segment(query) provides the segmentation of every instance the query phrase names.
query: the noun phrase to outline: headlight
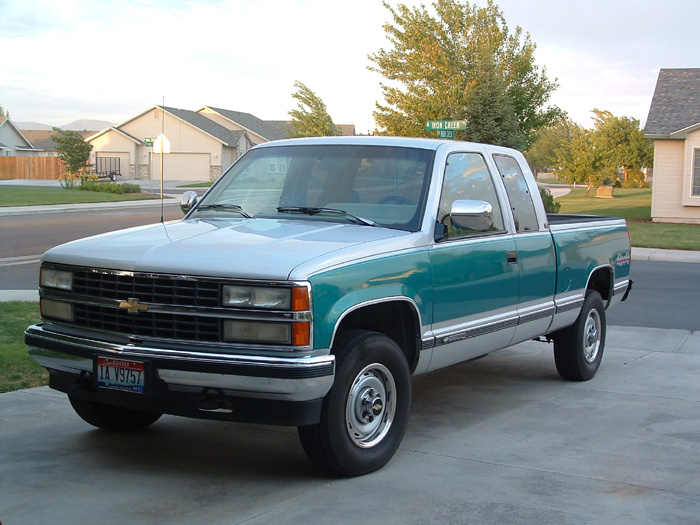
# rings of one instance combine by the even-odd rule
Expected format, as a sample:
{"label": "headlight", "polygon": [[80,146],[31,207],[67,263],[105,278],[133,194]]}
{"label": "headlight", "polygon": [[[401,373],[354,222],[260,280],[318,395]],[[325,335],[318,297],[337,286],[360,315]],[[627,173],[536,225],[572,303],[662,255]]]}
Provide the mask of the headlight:
{"label": "headlight", "polygon": [[68,291],[72,291],[72,273],[69,271],[65,271],[48,268],[41,268],[40,279],[40,285],[46,287],[56,288]]}
{"label": "headlight", "polygon": [[291,289],[279,287],[266,287],[235,285],[225,285],[223,288],[223,306],[245,308],[254,308],[284,310],[289,310],[291,307]]}
{"label": "headlight", "polygon": [[274,323],[239,321],[230,321],[228,320],[224,322],[224,339],[230,341],[254,343],[273,343],[289,345],[292,341],[291,326],[286,323]]}
{"label": "headlight", "polygon": [[72,304],[60,301],[52,300],[44,298],[40,298],[40,308],[41,316],[59,319],[67,321],[73,321],[73,308]]}

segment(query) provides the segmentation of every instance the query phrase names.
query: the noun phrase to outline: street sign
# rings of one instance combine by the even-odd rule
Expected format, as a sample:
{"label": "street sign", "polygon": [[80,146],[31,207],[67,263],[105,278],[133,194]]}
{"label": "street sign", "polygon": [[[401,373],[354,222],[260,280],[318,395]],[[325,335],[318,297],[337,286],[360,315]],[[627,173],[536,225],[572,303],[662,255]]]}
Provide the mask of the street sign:
{"label": "street sign", "polygon": [[153,144],[153,148],[154,153],[170,153],[170,141],[166,138],[164,134],[161,133],[155,140]]}
{"label": "street sign", "polygon": [[155,139],[152,137],[145,137],[144,140],[145,145],[149,147],[154,145],[153,144]]}
{"label": "street sign", "polygon": [[456,121],[427,121],[426,125],[426,129],[435,131],[448,130],[467,130],[466,120],[458,120]]}
{"label": "street sign", "polygon": [[454,139],[454,131],[452,130],[438,130],[438,133],[437,138]]}

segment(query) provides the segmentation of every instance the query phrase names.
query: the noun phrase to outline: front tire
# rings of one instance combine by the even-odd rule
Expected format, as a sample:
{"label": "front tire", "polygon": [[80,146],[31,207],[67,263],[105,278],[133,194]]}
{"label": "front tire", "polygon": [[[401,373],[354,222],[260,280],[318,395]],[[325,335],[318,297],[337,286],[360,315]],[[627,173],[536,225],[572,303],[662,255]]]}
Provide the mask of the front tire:
{"label": "front tire", "polygon": [[406,429],[411,402],[411,386],[410,373],[404,354],[394,341],[382,334],[376,332],[353,330],[340,335],[334,349],[336,357],[336,375],[334,384],[324,400],[319,424],[299,427],[298,432],[303,447],[310,459],[325,470],[344,476],[358,476],[378,470],[392,458],[400,444]]}
{"label": "front tire", "polygon": [[554,353],[556,368],[562,378],[574,381],[585,381],[594,377],[601,363],[606,339],[606,316],[603,300],[597,291],[589,290],[580,313],[575,323],[569,327],[554,334]]}
{"label": "front tire", "polygon": [[159,419],[162,414],[141,411],[105,404],[68,394],[68,397],[71,404],[76,413],[86,422],[96,427],[111,431],[120,432],[140,430],[149,426]]}

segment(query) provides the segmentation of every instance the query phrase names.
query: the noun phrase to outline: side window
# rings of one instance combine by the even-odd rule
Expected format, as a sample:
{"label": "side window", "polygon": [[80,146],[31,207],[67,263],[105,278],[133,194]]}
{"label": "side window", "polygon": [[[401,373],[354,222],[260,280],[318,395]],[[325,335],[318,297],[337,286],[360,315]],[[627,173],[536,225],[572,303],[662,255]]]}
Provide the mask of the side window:
{"label": "side window", "polygon": [[539,226],[534,206],[530,192],[524,176],[516,159],[510,156],[498,154],[494,156],[494,160],[501,175],[511,204],[517,232],[530,231],[539,231]]}
{"label": "side window", "polygon": [[467,230],[460,229],[451,224],[449,215],[453,202],[457,200],[474,200],[487,202],[493,206],[493,226],[487,231],[492,232],[504,230],[501,208],[491,175],[482,156],[475,153],[453,153],[448,156],[440,204],[438,220],[447,224],[449,237],[471,235],[483,233],[483,231]]}

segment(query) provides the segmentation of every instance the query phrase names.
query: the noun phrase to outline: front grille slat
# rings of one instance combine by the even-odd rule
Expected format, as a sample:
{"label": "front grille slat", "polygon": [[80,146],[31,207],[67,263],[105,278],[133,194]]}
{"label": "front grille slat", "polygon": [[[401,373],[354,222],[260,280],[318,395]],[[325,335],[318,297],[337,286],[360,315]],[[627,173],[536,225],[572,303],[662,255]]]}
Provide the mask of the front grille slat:
{"label": "front grille slat", "polygon": [[[84,296],[123,301],[133,297],[141,303],[153,303],[167,305],[191,307],[218,307],[220,303],[220,285],[216,281],[179,279],[166,276],[150,276],[123,274],[115,274],[108,272],[78,270],[73,272],[73,293]],[[156,313],[146,311],[131,315],[126,310],[78,304],[74,304],[74,324],[88,328],[138,336],[210,342],[220,341],[220,323],[218,319],[188,315]]]}

